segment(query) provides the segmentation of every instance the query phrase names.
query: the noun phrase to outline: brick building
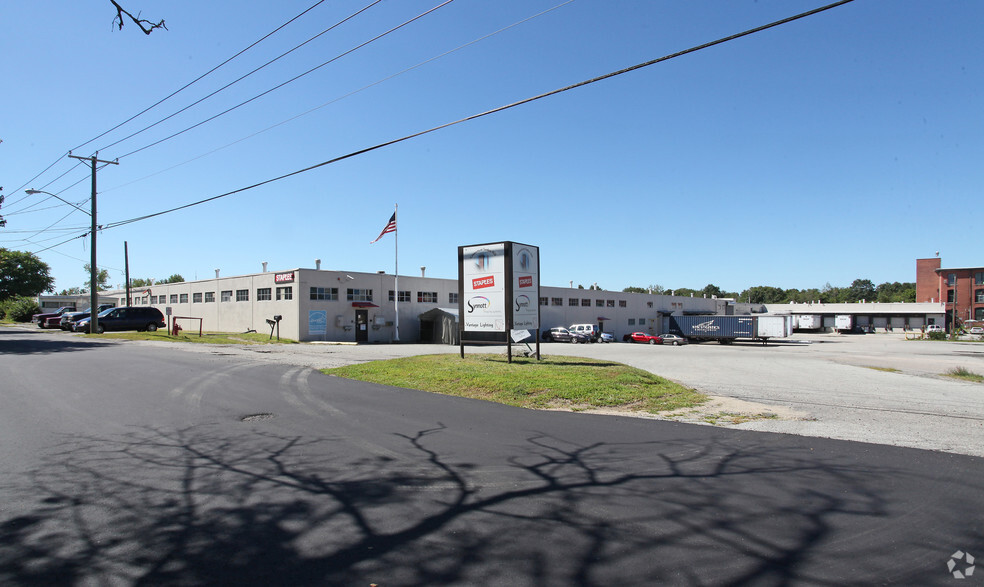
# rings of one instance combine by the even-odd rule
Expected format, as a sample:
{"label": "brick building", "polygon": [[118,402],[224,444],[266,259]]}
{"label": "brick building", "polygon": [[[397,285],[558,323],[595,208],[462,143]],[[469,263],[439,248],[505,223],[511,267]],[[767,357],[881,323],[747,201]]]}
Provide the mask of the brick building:
{"label": "brick building", "polygon": [[984,267],[943,268],[939,257],[923,259],[917,259],[916,281],[917,302],[945,302],[947,328],[955,317],[958,324],[970,320],[984,320]]}

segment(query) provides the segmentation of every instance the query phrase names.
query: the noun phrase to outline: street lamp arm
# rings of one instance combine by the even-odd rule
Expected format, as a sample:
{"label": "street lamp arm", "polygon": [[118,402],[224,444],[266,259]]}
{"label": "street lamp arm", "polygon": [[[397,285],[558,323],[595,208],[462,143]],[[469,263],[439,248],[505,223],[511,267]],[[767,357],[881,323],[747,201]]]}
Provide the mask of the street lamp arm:
{"label": "street lamp arm", "polygon": [[68,201],[53,193],[41,190],[32,189],[28,189],[24,192],[29,195],[46,194],[55,198],[71,206],[87,215],[91,216],[91,213]]}

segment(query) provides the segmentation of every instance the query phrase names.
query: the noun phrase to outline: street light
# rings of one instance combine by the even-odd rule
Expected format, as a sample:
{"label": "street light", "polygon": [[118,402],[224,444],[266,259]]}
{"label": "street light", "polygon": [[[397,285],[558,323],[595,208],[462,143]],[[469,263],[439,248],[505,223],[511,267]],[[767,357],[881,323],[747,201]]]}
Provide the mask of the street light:
{"label": "street light", "polygon": [[85,213],[91,217],[92,225],[90,233],[90,249],[91,253],[90,272],[90,333],[96,333],[98,325],[97,311],[98,307],[97,280],[96,255],[96,210],[95,187],[95,163],[93,163],[92,196],[91,202],[92,210],[88,212],[52,193],[40,190],[30,189],[24,191],[30,195],[42,193],[50,195],[67,204]]}
{"label": "street light", "polygon": [[32,189],[28,189],[24,192],[29,195],[46,194],[55,198],[71,206],[87,215],[91,216],[91,213],[68,201],[53,193],[41,190]]}

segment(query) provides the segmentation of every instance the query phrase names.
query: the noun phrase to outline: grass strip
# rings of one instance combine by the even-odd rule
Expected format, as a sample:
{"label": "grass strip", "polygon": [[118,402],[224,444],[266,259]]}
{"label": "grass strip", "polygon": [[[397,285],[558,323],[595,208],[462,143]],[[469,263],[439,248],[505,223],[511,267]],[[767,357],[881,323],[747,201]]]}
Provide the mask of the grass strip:
{"label": "grass strip", "polygon": [[946,372],[945,375],[955,378],[967,381],[979,383],[984,383],[984,376],[970,371],[963,367],[956,367]]}
{"label": "grass strip", "polygon": [[204,332],[202,337],[198,336],[197,330],[191,333],[183,331],[176,336],[169,335],[165,329],[160,329],[154,332],[139,332],[135,331],[113,332],[107,332],[103,334],[81,334],[85,337],[105,339],[128,340],[145,340],[165,342],[183,342],[205,344],[244,344],[253,345],[276,344],[299,344],[294,340],[282,338],[279,341],[275,338],[271,340],[268,334],[254,332],[248,333]]}
{"label": "grass strip", "polygon": [[534,358],[514,357],[511,364],[504,355],[482,354],[469,355],[463,359],[456,355],[441,354],[419,356],[366,363],[322,370],[326,374],[399,387],[483,400],[532,409],[568,409],[576,411],[598,408],[612,408],[653,413],[697,406],[708,400],[705,395],[648,372],[619,363],[580,357],[546,357],[539,361]]}

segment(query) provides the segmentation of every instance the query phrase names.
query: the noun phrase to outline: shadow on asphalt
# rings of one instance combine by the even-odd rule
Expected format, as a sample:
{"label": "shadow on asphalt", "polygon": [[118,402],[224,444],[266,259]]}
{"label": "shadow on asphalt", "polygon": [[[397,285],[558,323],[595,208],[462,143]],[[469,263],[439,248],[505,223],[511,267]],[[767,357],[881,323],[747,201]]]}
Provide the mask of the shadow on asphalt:
{"label": "shadow on asphalt", "polygon": [[34,333],[17,330],[6,329],[0,329],[0,354],[25,355],[53,354],[85,350],[113,344],[113,343],[83,339],[73,336],[67,336],[58,340],[36,337]]}
{"label": "shadow on asphalt", "polygon": [[945,559],[924,556],[927,549],[976,544],[972,536],[936,535],[922,523],[960,503],[922,503],[910,520],[901,514],[900,485],[926,483],[929,477],[880,462],[853,461],[835,450],[780,446],[765,435],[718,435],[703,443],[681,435],[668,442],[574,445],[564,439],[536,434],[516,441],[505,464],[490,471],[450,457],[439,447],[455,437],[443,427],[399,435],[406,449],[397,457],[356,452],[342,437],[301,438],[265,432],[261,425],[233,435],[205,425],[178,430],[139,429],[121,437],[72,437],[33,472],[33,482],[22,488],[24,508],[14,517],[0,518],[0,582],[5,584],[368,585],[484,584],[488,585],[801,584],[929,583],[942,577]]}

